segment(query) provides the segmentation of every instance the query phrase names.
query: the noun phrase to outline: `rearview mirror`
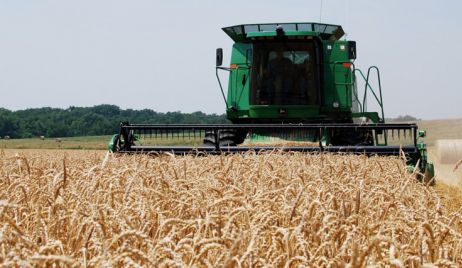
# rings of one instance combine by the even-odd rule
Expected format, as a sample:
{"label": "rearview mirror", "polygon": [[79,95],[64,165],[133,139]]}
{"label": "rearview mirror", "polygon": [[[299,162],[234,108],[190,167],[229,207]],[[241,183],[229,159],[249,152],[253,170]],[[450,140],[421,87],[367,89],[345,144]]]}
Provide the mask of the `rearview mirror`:
{"label": "rearview mirror", "polygon": [[217,67],[222,65],[223,59],[223,49],[221,48],[217,48],[216,51],[216,65]]}
{"label": "rearview mirror", "polygon": [[354,41],[348,41],[348,58],[351,59],[356,59],[357,54],[356,51],[356,42]]}

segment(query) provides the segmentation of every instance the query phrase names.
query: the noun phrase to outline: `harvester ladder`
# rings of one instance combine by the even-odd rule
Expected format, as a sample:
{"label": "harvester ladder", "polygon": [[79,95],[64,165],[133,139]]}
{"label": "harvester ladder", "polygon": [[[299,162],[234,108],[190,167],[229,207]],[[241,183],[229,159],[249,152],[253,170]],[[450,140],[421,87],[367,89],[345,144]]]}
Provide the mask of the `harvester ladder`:
{"label": "harvester ladder", "polygon": [[[354,72],[353,75],[350,75],[350,79],[345,82],[337,82],[336,75],[337,66],[339,65],[343,65],[348,64],[349,68],[353,67],[353,70],[355,70],[355,64],[349,61],[335,61],[333,64],[333,78],[334,86],[345,86],[346,92],[345,91],[346,96],[350,96],[349,91],[354,85],[355,83]],[[352,101],[350,104],[351,99],[347,97],[346,99],[347,101],[347,105],[352,106]]]}

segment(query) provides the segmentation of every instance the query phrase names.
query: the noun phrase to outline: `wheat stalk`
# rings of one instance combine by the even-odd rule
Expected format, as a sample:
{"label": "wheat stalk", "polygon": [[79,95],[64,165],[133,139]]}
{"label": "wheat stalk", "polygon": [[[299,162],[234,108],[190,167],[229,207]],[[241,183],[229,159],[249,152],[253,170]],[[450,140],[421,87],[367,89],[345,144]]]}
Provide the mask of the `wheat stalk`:
{"label": "wheat stalk", "polygon": [[294,267],[393,266],[419,267],[432,265],[445,267],[462,266],[462,224],[460,207],[453,204],[437,189],[420,184],[408,173],[402,160],[405,156],[395,157],[367,157],[362,155],[285,153],[276,151],[260,154],[201,156],[114,156],[104,152],[94,152],[74,151],[23,151],[18,153],[4,149],[0,155],[0,266],[134,266],[203,267],[207,266],[242,267],[262,266]]}

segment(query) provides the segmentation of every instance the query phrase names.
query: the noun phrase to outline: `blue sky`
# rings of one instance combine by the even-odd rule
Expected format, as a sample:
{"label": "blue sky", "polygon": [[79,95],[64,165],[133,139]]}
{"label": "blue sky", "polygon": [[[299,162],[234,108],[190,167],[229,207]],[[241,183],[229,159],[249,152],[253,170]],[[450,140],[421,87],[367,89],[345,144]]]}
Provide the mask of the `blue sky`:
{"label": "blue sky", "polygon": [[[55,107],[90,106],[105,103],[136,109],[148,108],[163,112],[170,111],[223,113],[225,108],[214,73],[215,48],[222,47],[225,53],[225,63],[229,62],[229,54],[232,42],[220,29],[225,26],[245,23],[268,22],[320,21],[320,0],[250,1],[237,0],[233,1],[209,0],[198,1],[98,0],[0,0],[0,106],[13,110],[47,106]],[[462,78],[459,67],[462,60],[461,16],[462,6],[461,1],[421,1],[323,0],[322,22],[344,25],[348,40],[357,40],[358,54],[356,66],[364,69],[370,65],[377,65],[381,70],[386,117],[409,114],[426,119],[462,118]]]}

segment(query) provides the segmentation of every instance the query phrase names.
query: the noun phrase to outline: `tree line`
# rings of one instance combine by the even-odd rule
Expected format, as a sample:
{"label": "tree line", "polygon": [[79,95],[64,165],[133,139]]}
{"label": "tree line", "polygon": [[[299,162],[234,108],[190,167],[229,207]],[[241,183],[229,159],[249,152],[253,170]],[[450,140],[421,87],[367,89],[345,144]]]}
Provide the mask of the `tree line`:
{"label": "tree line", "polygon": [[399,115],[398,117],[394,118],[389,118],[385,121],[390,122],[412,122],[419,121],[421,120],[413,116],[409,115]]}
{"label": "tree line", "polygon": [[135,123],[168,124],[222,124],[229,123],[225,115],[207,114],[200,112],[189,113],[175,112],[160,113],[149,109],[138,110],[128,109],[122,109],[114,105],[98,105],[91,107],[76,107],[72,106],[66,109],[46,107],[12,111],[6,109],[0,108],[0,137],[8,136],[12,138],[27,138],[43,136],[48,137],[65,137],[78,136],[109,135],[118,133],[120,122],[127,121]]}

